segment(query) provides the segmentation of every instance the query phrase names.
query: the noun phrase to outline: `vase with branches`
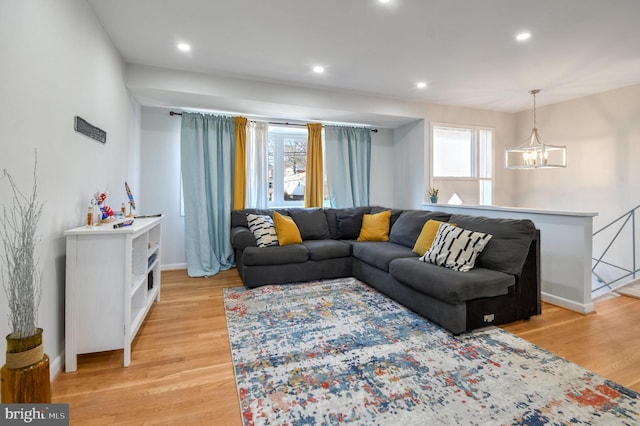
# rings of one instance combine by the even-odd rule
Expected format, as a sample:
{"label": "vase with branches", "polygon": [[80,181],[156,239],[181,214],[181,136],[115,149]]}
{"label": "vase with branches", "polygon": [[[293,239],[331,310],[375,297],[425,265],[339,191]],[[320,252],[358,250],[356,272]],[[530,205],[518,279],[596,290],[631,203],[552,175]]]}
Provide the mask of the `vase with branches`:
{"label": "vase with branches", "polygon": [[36,174],[37,161],[34,167],[34,179],[31,194],[25,195],[17,186],[12,176],[7,170],[3,169],[2,179],[7,179],[13,194],[13,201],[10,207],[3,205],[3,215],[0,227],[0,235],[5,251],[2,261],[3,267],[3,284],[9,305],[9,323],[12,336],[16,338],[30,337],[36,333],[37,323],[37,316],[41,293],[41,275],[38,270],[34,252],[40,239],[36,234],[37,225],[43,211],[43,203],[38,200]]}
{"label": "vase with branches", "polygon": [[428,195],[430,199],[431,203],[437,203],[438,197],[439,189],[435,187],[430,187],[427,192]]}
{"label": "vase with branches", "polygon": [[6,294],[9,307],[9,324],[11,332],[7,337],[6,363],[2,368],[2,403],[27,403],[31,402],[44,403],[50,402],[49,359],[44,352],[42,342],[42,329],[37,327],[37,320],[42,288],[42,279],[35,256],[35,249],[41,238],[36,234],[38,222],[42,214],[44,203],[38,198],[37,175],[37,152],[33,172],[33,183],[30,194],[22,192],[10,173],[4,168],[0,181],[4,180],[8,181],[13,197],[10,205],[3,205],[0,223],[0,237],[4,250],[1,263],[3,287]]}

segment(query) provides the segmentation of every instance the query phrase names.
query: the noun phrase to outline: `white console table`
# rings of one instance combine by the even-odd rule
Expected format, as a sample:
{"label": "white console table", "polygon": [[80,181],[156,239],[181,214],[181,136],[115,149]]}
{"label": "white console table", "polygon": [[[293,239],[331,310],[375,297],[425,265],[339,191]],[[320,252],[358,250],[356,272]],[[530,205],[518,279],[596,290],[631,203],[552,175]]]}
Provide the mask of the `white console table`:
{"label": "white console table", "polygon": [[90,227],[84,226],[66,231],[66,291],[65,326],[65,372],[77,371],[77,354],[124,349],[124,367],[129,366],[131,358],[131,344],[154,301],[159,301],[161,284],[160,267],[161,233],[161,217],[135,219],[132,225],[114,229],[112,224]]}

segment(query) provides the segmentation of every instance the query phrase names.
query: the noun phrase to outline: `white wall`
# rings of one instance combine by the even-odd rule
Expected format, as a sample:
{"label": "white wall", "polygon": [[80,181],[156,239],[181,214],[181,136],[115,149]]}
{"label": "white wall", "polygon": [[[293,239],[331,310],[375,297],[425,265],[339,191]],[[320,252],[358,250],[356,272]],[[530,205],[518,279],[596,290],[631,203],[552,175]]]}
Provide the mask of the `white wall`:
{"label": "white wall", "polygon": [[[42,240],[36,252],[42,272],[43,295],[39,310],[39,324],[44,330],[45,351],[50,355],[52,375],[61,370],[63,364],[64,332],[65,248],[64,230],[83,224],[89,199],[96,190],[109,190],[112,198],[106,200],[116,207],[127,197],[122,186],[125,179],[137,187],[137,141],[130,138],[136,137],[137,106],[130,99],[123,82],[124,64],[86,2],[81,0],[36,0],[22,1],[0,0],[0,128],[0,167],[8,170],[21,188],[27,190],[31,187],[34,149],[38,150],[38,182],[40,199],[47,203],[38,228]],[[75,132],[72,125],[77,114],[107,132],[107,144],[102,144]],[[3,291],[0,296],[0,336],[9,334],[6,297]],[[0,198],[3,204],[10,203],[11,196],[7,182],[0,181]],[[0,339],[0,353],[5,351],[5,339]],[[96,256],[109,256],[109,253],[96,253]],[[0,247],[0,256],[5,249]]]}
{"label": "white wall", "polygon": [[427,136],[425,120],[419,120],[397,128],[393,130],[394,144],[393,160],[394,164],[394,187],[393,191],[394,197],[392,207],[402,209],[409,209],[416,208],[424,201],[423,189],[425,185],[425,143]]}
{"label": "white wall", "polygon": [[425,118],[394,129],[394,153],[395,167],[394,190],[394,208],[419,208],[425,199],[425,192],[430,174],[430,160],[429,156],[430,130],[431,123],[438,123],[481,126],[491,127],[495,130],[493,175],[494,179],[494,205],[507,206],[514,205],[514,195],[517,191],[513,181],[507,178],[503,163],[504,147],[511,144],[515,131],[513,114],[457,107],[430,104],[425,106],[423,114]]}
{"label": "white wall", "polygon": [[[568,150],[567,169],[510,170],[508,174],[516,181],[518,190],[516,198],[516,206],[545,209],[598,212],[598,216],[594,218],[594,231],[640,204],[640,168],[637,163],[640,158],[640,84],[549,106],[537,108],[537,126],[544,143],[566,145]],[[632,267],[630,233],[624,232],[625,238],[612,248],[608,260],[620,265]],[[517,134],[520,141],[524,141],[531,131],[533,118],[531,110],[517,114]],[[593,247],[593,254],[597,258],[609,243],[607,238],[595,237]],[[537,97],[544,96],[544,90]]]}
{"label": "white wall", "polygon": [[[596,221],[605,222],[640,204],[640,168],[637,163],[640,156],[640,85],[635,85],[575,100],[537,108],[537,127],[544,143],[568,146],[568,166],[563,169],[517,170],[508,171],[517,181],[519,189],[516,199],[518,206],[564,210],[599,211],[601,216]],[[520,141],[525,141],[532,128],[532,111],[525,111],[517,114],[517,134]],[[544,96],[544,90],[538,96]]]}
{"label": "white wall", "polygon": [[164,269],[186,268],[185,239],[185,230],[184,217],[180,215],[181,192],[180,183],[180,138],[181,118],[177,116],[169,116],[169,109],[148,107],[142,107],[141,153],[141,178],[140,195],[141,203],[145,206],[139,213],[146,214],[162,213],[164,217],[162,224],[162,254],[161,263]]}

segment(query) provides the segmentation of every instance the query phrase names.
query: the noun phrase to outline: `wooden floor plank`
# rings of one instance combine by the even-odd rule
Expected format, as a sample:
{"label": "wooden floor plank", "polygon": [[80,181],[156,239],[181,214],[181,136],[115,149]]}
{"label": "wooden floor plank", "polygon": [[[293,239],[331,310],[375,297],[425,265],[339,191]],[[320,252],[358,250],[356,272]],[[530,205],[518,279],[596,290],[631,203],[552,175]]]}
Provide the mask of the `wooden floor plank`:
{"label": "wooden floor plank", "polygon": [[[114,351],[78,356],[78,372],[61,374],[52,382],[52,401],[70,403],[71,424],[84,425],[242,425],[223,304],[223,288],[243,285],[235,269],[208,278],[189,278],[184,271],[166,271],[162,273],[162,301],[154,305],[133,343],[131,366],[122,368],[123,351]],[[530,320],[507,325],[503,328],[588,369],[640,392],[640,299],[617,297],[596,304],[597,314],[583,315],[548,304],[543,304],[543,314]]]}

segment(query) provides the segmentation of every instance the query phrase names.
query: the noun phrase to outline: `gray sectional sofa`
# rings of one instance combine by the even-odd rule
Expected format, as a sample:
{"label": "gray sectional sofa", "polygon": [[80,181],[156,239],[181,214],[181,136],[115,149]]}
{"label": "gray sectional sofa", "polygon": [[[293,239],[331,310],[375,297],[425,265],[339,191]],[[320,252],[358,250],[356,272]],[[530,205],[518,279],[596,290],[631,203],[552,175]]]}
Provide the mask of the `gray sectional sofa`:
{"label": "gray sectional sofa", "polygon": [[[244,284],[250,288],[270,284],[288,283],[353,276],[455,334],[494,324],[501,324],[529,318],[540,313],[539,252],[539,234],[530,220],[495,219],[422,210],[392,210],[381,207],[359,207],[347,209],[253,209],[237,210],[232,213],[231,243],[234,249],[237,267]],[[492,238],[477,258],[475,267],[466,273],[420,261],[412,249],[424,225],[430,219],[453,223],[462,228],[491,234]],[[259,247],[247,223],[247,213],[273,215],[274,210],[293,219],[301,233],[302,243],[283,246]],[[379,212],[391,210],[389,241],[381,242],[356,241],[362,221],[362,214]]]}

